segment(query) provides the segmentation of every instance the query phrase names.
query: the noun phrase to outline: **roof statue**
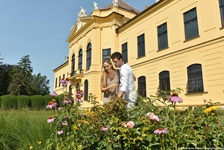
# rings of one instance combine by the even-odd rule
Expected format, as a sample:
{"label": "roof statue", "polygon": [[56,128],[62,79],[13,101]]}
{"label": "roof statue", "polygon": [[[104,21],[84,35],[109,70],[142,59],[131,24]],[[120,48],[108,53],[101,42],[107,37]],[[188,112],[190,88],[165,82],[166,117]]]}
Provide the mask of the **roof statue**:
{"label": "roof statue", "polygon": [[113,6],[118,6],[118,0],[113,0]]}
{"label": "roof statue", "polygon": [[98,10],[98,4],[95,2],[93,2],[94,6],[94,10]]}
{"label": "roof statue", "polygon": [[78,15],[79,17],[83,17],[86,16],[85,12],[86,10],[81,7],[79,12]]}

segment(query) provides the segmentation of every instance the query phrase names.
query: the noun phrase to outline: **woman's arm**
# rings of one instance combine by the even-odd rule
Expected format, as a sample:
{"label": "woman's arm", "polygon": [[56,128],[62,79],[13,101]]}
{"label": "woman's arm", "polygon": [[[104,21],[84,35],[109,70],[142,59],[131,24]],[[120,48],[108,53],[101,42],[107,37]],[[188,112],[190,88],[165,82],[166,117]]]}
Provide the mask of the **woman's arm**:
{"label": "woman's arm", "polygon": [[104,81],[104,71],[101,75],[101,92],[104,92],[108,90],[108,86],[107,88]]}

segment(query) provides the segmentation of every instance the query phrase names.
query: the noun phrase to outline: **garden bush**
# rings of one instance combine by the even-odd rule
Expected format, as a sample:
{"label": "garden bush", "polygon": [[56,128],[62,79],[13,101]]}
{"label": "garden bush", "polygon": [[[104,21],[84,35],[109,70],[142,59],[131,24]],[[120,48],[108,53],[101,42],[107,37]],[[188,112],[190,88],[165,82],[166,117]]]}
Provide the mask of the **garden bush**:
{"label": "garden bush", "polygon": [[6,110],[7,109],[16,109],[17,107],[17,100],[16,96],[10,95],[5,95],[1,96],[1,108]]}
{"label": "garden bush", "polygon": [[45,108],[45,104],[44,97],[41,95],[33,95],[35,96],[31,96],[31,105],[32,109],[39,110]]}
{"label": "garden bush", "polygon": [[[82,95],[79,91],[76,96],[75,101],[75,105],[73,105],[73,100],[66,96],[64,97],[63,108],[59,107],[57,111],[49,117],[47,121],[50,125],[52,133],[50,137],[46,142],[46,149],[69,149],[81,149],[85,150],[90,149],[115,149],[130,150],[165,149],[163,150],[172,149],[178,150],[176,149],[212,148],[216,149],[224,147],[224,130],[223,123],[216,112],[217,107],[217,103],[207,102],[203,105],[196,108],[198,109],[186,108],[181,110],[177,108],[177,104],[184,101],[178,96],[178,93],[173,93],[168,100],[164,100],[164,98],[156,96],[151,96],[148,98],[138,98],[138,105],[132,109],[126,110],[126,101],[120,98],[113,98],[110,102],[103,106],[98,103],[95,96],[89,93],[89,102],[93,105],[91,108],[84,110],[80,108]],[[56,106],[52,101],[51,105],[54,110]],[[163,108],[162,106],[157,104],[163,104]]]}
{"label": "garden bush", "polygon": [[47,105],[54,97],[50,95],[46,95],[44,96],[43,97],[45,106],[47,106]]}
{"label": "garden bush", "polygon": [[21,96],[17,96],[17,107],[18,109],[29,108],[31,107],[31,100],[29,96],[23,95],[19,95]]}

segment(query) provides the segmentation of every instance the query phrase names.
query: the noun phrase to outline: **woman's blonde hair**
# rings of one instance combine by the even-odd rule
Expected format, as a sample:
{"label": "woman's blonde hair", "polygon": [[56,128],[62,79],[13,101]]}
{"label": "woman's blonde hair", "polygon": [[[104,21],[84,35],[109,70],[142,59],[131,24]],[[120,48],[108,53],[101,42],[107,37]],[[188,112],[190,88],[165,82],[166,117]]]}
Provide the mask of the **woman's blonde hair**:
{"label": "woman's blonde hair", "polygon": [[[111,68],[114,70],[118,70],[118,68],[116,68],[113,62],[110,58],[107,58],[103,60],[103,64],[106,62],[107,63],[111,65],[113,66]],[[107,85],[107,79],[106,81],[107,77],[107,74],[104,69],[103,74],[103,86],[106,87]]]}

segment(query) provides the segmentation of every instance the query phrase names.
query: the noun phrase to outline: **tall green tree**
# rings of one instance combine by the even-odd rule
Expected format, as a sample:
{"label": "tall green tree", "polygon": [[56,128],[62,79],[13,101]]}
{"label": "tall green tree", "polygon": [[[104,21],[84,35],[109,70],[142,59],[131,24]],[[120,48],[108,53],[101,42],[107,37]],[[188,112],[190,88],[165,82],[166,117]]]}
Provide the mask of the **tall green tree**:
{"label": "tall green tree", "polygon": [[9,94],[8,89],[9,85],[11,81],[10,74],[11,71],[14,66],[12,65],[7,64],[3,64],[1,65],[0,66],[0,96],[4,95]]}
{"label": "tall green tree", "polygon": [[21,59],[17,64],[17,65],[13,67],[11,73],[10,72],[11,81],[8,88],[9,94],[16,95],[16,96],[21,95],[31,95],[32,93],[31,85],[32,77],[33,68],[31,66],[31,62],[29,58],[29,55],[25,55],[25,56],[21,58]]}
{"label": "tall green tree", "polygon": [[36,76],[35,73],[32,78],[31,86],[32,90],[32,95],[47,95],[51,92],[49,92],[50,87],[47,85],[49,85],[49,81],[46,76],[41,76],[41,75],[39,72]]}

